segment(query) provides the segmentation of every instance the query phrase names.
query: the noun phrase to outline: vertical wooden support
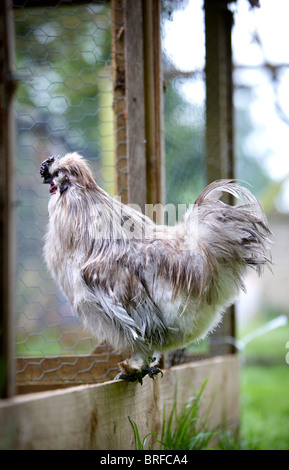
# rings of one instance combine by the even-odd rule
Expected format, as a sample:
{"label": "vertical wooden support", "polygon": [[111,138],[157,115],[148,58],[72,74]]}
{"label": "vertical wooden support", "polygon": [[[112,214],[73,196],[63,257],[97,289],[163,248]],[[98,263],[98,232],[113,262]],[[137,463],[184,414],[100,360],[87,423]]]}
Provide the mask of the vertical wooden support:
{"label": "vertical wooden support", "polygon": [[221,178],[230,178],[234,176],[233,155],[233,135],[232,131],[233,115],[232,92],[232,63],[231,40],[231,32],[233,19],[232,12],[228,10],[225,2],[217,0],[205,0],[206,56],[206,165],[208,182]]}
{"label": "vertical wooden support", "polygon": [[160,203],[165,205],[165,169],[164,146],[164,128],[163,119],[164,115],[163,96],[162,61],[161,34],[161,0],[143,0],[144,34],[144,62],[145,106],[146,111],[145,118],[146,142],[146,161],[147,183],[147,204],[154,204]]}
{"label": "vertical wooden support", "polygon": [[14,267],[13,254],[13,250],[15,246],[14,239],[15,230],[13,226],[13,152],[12,145],[13,141],[12,128],[12,99],[15,87],[15,83],[12,71],[14,35],[13,30],[12,3],[8,0],[3,0],[0,4],[0,130],[1,134],[0,141],[0,316],[0,393],[2,397],[8,397],[14,395],[14,348],[15,344],[13,322],[13,307],[12,302],[14,294],[13,290],[14,284],[13,265]]}
{"label": "vertical wooden support", "polygon": [[126,126],[127,120],[125,90],[125,52],[124,48],[125,40],[124,9],[124,0],[111,0],[112,34],[112,63],[113,93],[114,123],[115,145],[115,158],[116,180],[116,186],[115,193],[120,196],[123,203],[128,203],[128,182],[127,145]]}
{"label": "vertical wooden support", "polygon": [[125,76],[126,86],[127,131],[128,172],[128,196],[129,202],[139,205],[144,212],[146,200],[146,155],[145,136],[144,69],[143,19],[142,0],[125,0],[125,56],[126,72]]}
{"label": "vertical wooden support", "polygon": [[112,60],[113,68],[116,153],[117,192],[124,203],[130,202],[139,205],[144,212],[146,203],[154,204],[159,203],[164,203],[164,159],[162,66],[160,22],[161,6],[160,0],[112,0]]}
{"label": "vertical wooden support", "polygon": [[[222,178],[234,178],[233,138],[233,104],[231,33],[233,20],[232,12],[227,7],[228,1],[212,0],[205,0],[206,60],[206,166],[208,182]],[[234,352],[234,348],[221,340],[226,336],[235,336],[235,322],[234,307],[226,315],[222,324],[211,337],[211,354]]]}

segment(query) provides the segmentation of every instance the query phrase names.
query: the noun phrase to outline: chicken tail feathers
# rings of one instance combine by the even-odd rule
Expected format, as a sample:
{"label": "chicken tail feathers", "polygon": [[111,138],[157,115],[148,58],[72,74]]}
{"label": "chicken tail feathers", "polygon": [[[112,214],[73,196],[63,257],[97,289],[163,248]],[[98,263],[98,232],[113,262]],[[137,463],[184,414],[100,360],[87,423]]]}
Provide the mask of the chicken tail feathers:
{"label": "chicken tail feathers", "polygon": [[[204,189],[197,199],[193,207],[197,209],[199,247],[206,252],[208,259],[217,260],[223,263],[234,265],[245,265],[255,268],[260,275],[263,266],[271,264],[271,260],[268,254],[271,244],[269,237],[271,234],[265,214],[260,203],[247,188],[239,185],[233,180],[220,180],[212,183]],[[244,201],[237,205],[228,204],[219,200],[224,192],[239,200]],[[187,224],[190,220],[190,213],[188,213]]]}

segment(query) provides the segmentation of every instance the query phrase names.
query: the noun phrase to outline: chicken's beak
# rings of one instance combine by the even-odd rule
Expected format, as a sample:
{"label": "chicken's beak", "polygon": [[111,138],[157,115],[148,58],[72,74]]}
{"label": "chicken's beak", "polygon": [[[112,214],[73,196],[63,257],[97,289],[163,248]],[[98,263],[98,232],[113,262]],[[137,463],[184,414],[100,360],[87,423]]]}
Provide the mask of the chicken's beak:
{"label": "chicken's beak", "polygon": [[43,182],[41,183],[46,184],[51,184],[52,180],[52,177],[50,176],[46,176],[43,178]]}

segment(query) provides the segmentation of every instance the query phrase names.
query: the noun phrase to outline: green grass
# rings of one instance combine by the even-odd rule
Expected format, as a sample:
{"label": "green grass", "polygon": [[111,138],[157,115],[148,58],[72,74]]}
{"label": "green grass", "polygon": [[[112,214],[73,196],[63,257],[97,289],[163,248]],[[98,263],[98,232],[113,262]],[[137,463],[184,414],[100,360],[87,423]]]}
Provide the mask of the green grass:
{"label": "green grass", "polygon": [[147,445],[149,437],[153,437],[158,444],[161,450],[234,450],[239,448],[233,435],[228,431],[222,431],[215,429],[211,429],[207,427],[206,422],[201,420],[199,414],[199,408],[201,401],[203,392],[207,382],[206,380],[199,392],[188,400],[181,412],[177,414],[177,394],[176,392],[172,412],[167,416],[165,407],[163,411],[163,419],[161,434],[152,432],[142,438],[136,422],[131,418],[129,418],[134,431],[137,445],[137,450],[150,450],[150,446]]}
{"label": "green grass", "polygon": [[[273,364],[277,365],[284,364],[286,354],[289,350],[286,345],[289,340],[289,321],[288,324],[268,332],[261,336],[256,338],[249,343],[247,345],[245,349],[242,353],[242,357],[245,362],[253,362]],[[247,334],[260,328],[277,316],[261,316],[260,318],[241,330],[238,335],[239,339],[244,338]]]}
{"label": "green grass", "polygon": [[241,375],[241,438],[245,446],[252,449],[269,450],[289,450],[289,365],[285,364],[277,366],[247,366],[243,368]]}
{"label": "green grass", "polygon": [[206,385],[207,381],[206,381],[201,388],[199,392],[196,396],[192,396],[179,415],[177,412],[177,396],[175,396],[174,404],[168,419],[166,415],[166,410],[164,407],[163,418],[162,432],[159,442],[164,450],[199,450],[207,448],[214,434],[213,432],[205,428],[201,423],[199,417],[199,407],[203,391]]}
{"label": "green grass", "polygon": [[177,415],[176,398],[171,413],[167,417],[164,409],[162,429],[161,433],[150,433],[142,437],[136,422],[129,418],[135,433],[138,450],[149,450],[148,440],[149,436],[157,441],[161,450],[289,450],[289,364],[277,366],[246,366],[241,369],[241,415],[240,436],[238,440],[229,430],[208,429],[205,422],[201,422],[199,416],[199,406],[202,398],[202,394],[205,384],[197,395],[192,397],[186,404],[181,412]]}
{"label": "green grass", "polygon": [[[289,339],[289,324],[271,331],[255,339],[249,343],[242,354],[243,367],[241,373],[241,438],[245,446],[252,449],[273,450],[289,450],[289,366],[286,362],[286,356],[289,350],[286,346]],[[272,316],[264,315],[239,334],[241,338],[250,331],[254,331],[261,326],[272,320]]]}

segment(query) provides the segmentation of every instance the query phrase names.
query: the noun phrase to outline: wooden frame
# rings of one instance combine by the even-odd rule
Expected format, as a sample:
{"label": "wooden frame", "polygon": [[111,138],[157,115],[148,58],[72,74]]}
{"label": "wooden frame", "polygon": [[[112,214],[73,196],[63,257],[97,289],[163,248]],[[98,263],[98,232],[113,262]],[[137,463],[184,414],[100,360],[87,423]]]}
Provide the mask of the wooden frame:
{"label": "wooden frame", "polygon": [[113,25],[112,44],[116,149],[117,194],[121,196],[122,202],[136,204],[144,211],[146,203],[150,204],[165,203],[165,195],[164,137],[163,132],[163,94],[160,26],[161,4],[159,0],[112,0],[112,21]]}
{"label": "wooden frame", "polygon": [[[143,25],[142,0],[125,0],[124,5],[125,47],[125,65],[126,93],[127,131],[128,178],[128,201],[138,205],[144,212],[147,199],[146,182],[146,173],[145,110],[144,73],[144,56],[143,51],[144,47],[143,34]],[[138,184],[134,184],[137,180]]]}
{"label": "wooden frame", "polygon": [[[233,21],[233,15],[231,11],[226,8],[225,3],[213,0],[205,0],[206,61],[206,169],[208,182],[223,178],[234,178],[233,134],[233,99],[232,68],[231,33]],[[236,0],[227,0],[228,3]]]}
{"label": "wooden frame", "polygon": [[116,184],[115,193],[121,198],[122,203],[128,203],[128,176],[127,153],[127,121],[126,98],[125,94],[126,86],[125,55],[124,34],[125,30],[124,19],[124,0],[111,0],[112,27],[112,64],[113,94],[114,123],[115,145],[115,156]]}
{"label": "wooden frame", "polygon": [[[233,22],[233,15],[226,5],[236,0],[227,0],[223,2],[212,0],[204,0],[206,43],[206,170],[208,183],[220,178],[229,179],[234,178],[234,168],[233,103],[232,58],[231,33]],[[220,337],[235,337],[235,309],[233,305],[226,314],[223,321],[210,337],[210,350],[212,355],[233,353],[237,351],[232,344],[224,342],[220,345]],[[233,198],[229,197],[228,202],[233,203]]]}

